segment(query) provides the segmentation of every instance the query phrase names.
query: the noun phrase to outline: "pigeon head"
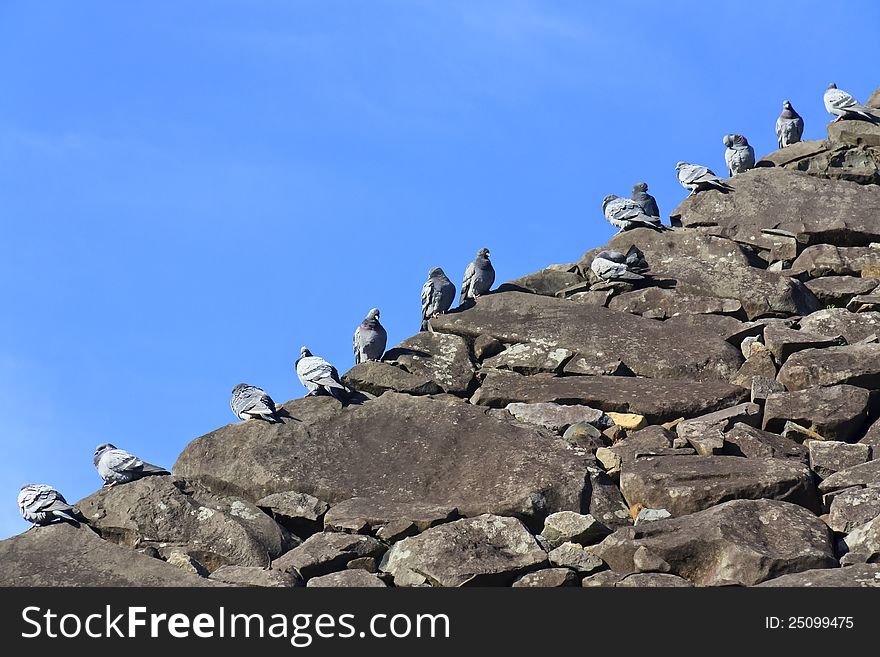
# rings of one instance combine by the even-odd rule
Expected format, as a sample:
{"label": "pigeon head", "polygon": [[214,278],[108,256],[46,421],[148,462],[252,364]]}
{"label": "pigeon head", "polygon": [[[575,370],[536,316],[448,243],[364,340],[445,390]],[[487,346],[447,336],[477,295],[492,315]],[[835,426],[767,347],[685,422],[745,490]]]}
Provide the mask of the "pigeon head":
{"label": "pigeon head", "polygon": [[689,166],[689,164],[683,161],[679,161],[676,165],[675,168],[676,170],[680,170],[684,168],[685,167]]}
{"label": "pigeon head", "polygon": [[789,100],[784,100],[783,103],[783,109],[788,110],[792,110],[793,108]]}
{"label": "pigeon head", "polygon": [[488,258],[490,255],[490,250],[484,247],[480,249],[477,253],[477,257],[481,257]]}
{"label": "pigeon head", "polygon": [[98,445],[95,449],[95,455],[98,455],[108,450],[117,449],[116,446],[110,443],[105,443]]}
{"label": "pigeon head", "polygon": [[248,384],[242,383],[238,383],[232,390],[232,394],[235,394],[244,389],[248,387]]}
{"label": "pigeon head", "polygon": [[603,211],[608,204],[619,197],[613,194],[608,194],[603,200],[602,205]]}
{"label": "pigeon head", "polygon": [[731,134],[728,134],[723,137],[723,145],[729,148],[733,146],[734,142],[735,135]]}
{"label": "pigeon head", "polygon": [[372,308],[368,313],[366,317],[366,320],[378,320],[380,316],[380,310],[377,308]]}
{"label": "pigeon head", "polygon": [[649,189],[647,183],[641,182],[634,184],[633,187],[633,192],[645,192]]}
{"label": "pigeon head", "polygon": [[430,270],[429,274],[429,278],[437,277],[441,276],[445,276],[445,274],[441,267],[435,267]]}
{"label": "pigeon head", "polygon": [[837,85],[833,82],[832,82],[828,85],[827,89],[837,89]]}
{"label": "pigeon head", "polygon": [[300,351],[301,357],[308,357],[312,356],[312,354],[308,348],[304,346],[303,346]]}
{"label": "pigeon head", "polygon": [[30,483],[22,486],[21,486],[20,490],[24,490],[30,487],[34,487],[38,485]]}

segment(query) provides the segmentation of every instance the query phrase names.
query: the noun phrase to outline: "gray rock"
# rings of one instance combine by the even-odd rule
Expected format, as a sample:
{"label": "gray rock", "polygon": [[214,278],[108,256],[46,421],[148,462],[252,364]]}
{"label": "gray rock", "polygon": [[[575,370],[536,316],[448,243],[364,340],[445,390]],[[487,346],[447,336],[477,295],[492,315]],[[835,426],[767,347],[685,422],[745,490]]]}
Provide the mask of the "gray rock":
{"label": "gray rock", "polygon": [[678,314],[701,314],[738,315],[743,311],[741,302],[737,299],[729,299],[684,293],[674,288],[649,287],[614,296],[608,303],[608,309],[635,314],[655,319],[665,319]]}
{"label": "gray rock", "polygon": [[555,347],[547,347],[526,343],[519,343],[511,345],[500,353],[483,361],[483,368],[494,368],[516,372],[522,374],[534,374],[540,372],[559,372],[575,353],[567,349]]}
{"label": "gray rock", "polygon": [[474,370],[467,343],[461,337],[435,332],[421,332],[405,340],[385,354],[385,361],[393,361],[411,374],[431,380],[443,391],[451,394],[468,396],[475,387]]}
{"label": "gray rock", "polygon": [[163,561],[101,539],[96,533],[83,524],[78,528],[66,523],[57,523],[43,527],[37,527],[0,542],[0,586],[9,587],[187,587],[220,585],[204,578],[184,571]]}
{"label": "gray rock", "polygon": [[208,570],[197,560],[193,557],[180,549],[173,549],[175,550],[166,551],[163,556],[166,562],[186,572],[206,578],[209,574]]}
{"label": "gray rock", "polygon": [[593,452],[597,449],[607,445],[608,440],[602,432],[596,427],[586,422],[576,422],[568,427],[563,434],[563,439],[574,446],[587,449]]}
{"label": "gray rock", "polygon": [[[680,453],[676,451],[671,451],[674,433],[659,426],[653,425],[635,432],[623,439],[616,442],[612,447],[597,451],[597,457],[605,466],[607,472],[609,468],[618,470],[623,463],[629,463],[640,457],[648,455],[663,455],[669,453]],[[612,462],[616,466],[609,466]]]}
{"label": "gray rock", "polygon": [[[202,486],[174,476],[144,478],[121,486],[102,489],[81,501],[78,505],[102,537],[125,547],[134,548],[147,546],[179,548],[212,571],[223,565],[267,566],[272,558],[279,556],[296,542],[286,531],[252,503],[240,498],[214,494]],[[265,424],[249,422],[250,425]]]}
{"label": "gray rock", "polygon": [[378,558],[384,554],[387,548],[379,541],[369,536],[335,532],[326,532],[313,535],[300,545],[272,562],[272,568],[280,571],[297,573],[306,580],[344,568],[353,559],[364,557]]}
{"label": "gray rock", "polygon": [[518,587],[543,588],[573,586],[579,586],[579,578],[573,569],[566,568],[545,568],[525,575],[513,582],[512,587]]}
{"label": "gray rock", "polygon": [[880,419],[873,421],[863,437],[859,441],[859,443],[869,445],[872,449],[872,458],[880,458]]}
{"label": "gray rock", "polygon": [[667,573],[653,573],[635,573],[627,575],[615,583],[614,587],[622,588],[635,587],[641,588],[646,587],[693,587],[693,584],[687,580],[679,576]]}
{"label": "gray rock", "polygon": [[852,442],[862,435],[868,416],[869,393],[865,389],[849,385],[839,385],[820,388],[814,388],[792,392],[775,393],[768,396],[765,405],[762,428],[772,432],[781,432],[786,422],[791,421],[818,433],[829,440]]}
{"label": "gray rock", "polygon": [[561,290],[583,283],[584,279],[577,273],[550,268],[547,268],[503,284],[498,287],[498,291],[528,291],[539,295],[554,296]]}
{"label": "gray rock", "polygon": [[[807,275],[814,278],[830,275],[847,276],[861,276],[865,271],[869,277],[880,265],[880,249],[866,246],[837,246],[832,243],[823,243],[811,246],[804,250],[793,263],[791,270],[792,275]],[[868,209],[859,207],[859,214],[867,213]],[[876,238],[875,234],[871,234],[872,239]]]}
{"label": "gray rock", "polygon": [[[774,273],[751,265],[756,261],[743,248],[731,240],[705,234],[696,230],[679,230],[661,233],[642,228],[617,235],[609,243],[609,248],[626,251],[634,243],[643,251],[654,276],[671,278],[677,281],[676,289],[687,294],[739,300],[749,320],[770,314],[791,314],[804,315],[819,309],[818,301],[803,284],[791,278],[786,273]],[[714,194],[701,195],[708,202],[720,195]],[[583,266],[588,263],[583,259],[578,264]]]}
{"label": "gray rock", "polygon": [[724,435],[725,443],[723,454],[758,459],[792,459],[804,464],[809,464],[808,449],[801,444],[790,439],[740,423],[736,425]]}
{"label": "gray rock", "polygon": [[256,500],[270,493],[288,490],[305,491],[333,504],[355,497],[382,498],[399,502],[417,502],[458,508],[464,516],[490,512],[543,518],[547,513],[564,510],[580,511],[587,492],[585,477],[585,454],[574,452],[566,442],[539,428],[523,426],[504,412],[500,418],[488,415],[486,409],[460,403],[386,392],[380,397],[341,409],[335,400],[313,396],[284,404],[287,413],[300,421],[274,425],[247,422],[230,425],[193,441],[178,458],[175,471],[208,481],[215,490],[226,486],[246,492]]}
{"label": "gray rock", "polygon": [[416,536],[404,539],[391,547],[380,564],[380,570],[392,574],[396,586],[411,586],[427,582],[434,586],[449,586],[506,584],[528,571],[539,567],[546,563],[548,556],[518,519],[485,514],[472,518],[467,518],[432,528]]}
{"label": "gray rock", "polygon": [[760,421],[760,407],[753,403],[745,403],[681,422],[675,426],[676,434],[690,443],[698,454],[703,455],[720,454],[724,447],[724,433],[736,423],[742,423],[754,426]]}
{"label": "gray rock", "polygon": [[725,408],[744,401],[749,393],[745,389],[722,382],[706,382],[702,383],[632,377],[596,376],[544,377],[539,375],[528,377],[490,370],[471,402],[500,409],[512,402],[536,403],[543,402],[583,404],[607,412],[634,413],[644,415],[649,424],[658,424],[682,417],[694,417]]}
{"label": "gray rock", "polygon": [[871,449],[868,445],[856,444],[834,441],[818,441],[814,440],[808,442],[811,469],[821,478],[825,478],[839,471],[868,462],[871,455]]}
{"label": "gray rock", "polygon": [[577,423],[584,423],[603,428],[607,427],[611,421],[603,411],[582,405],[569,405],[565,406],[553,403],[535,403],[531,404],[515,402],[507,405],[505,409],[520,421],[541,426],[558,434],[562,434],[571,426]]}
{"label": "gray rock", "polygon": [[875,488],[880,487],[880,460],[872,460],[867,463],[853,466],[837,472],[824,479],[818,486],[820,492],[825,493],[852,487],[864,487]]}
{"label": "gray rock", "polygon": [[236,586],[285,588],[303,586],[303,582],[295,573],[291,573],[257,567],[227,565],[219,568],[210,574],[210,579]]}
{"label": "gray rock", "polygon": [[342,376],[342,382],[350,388],[373,395],[378,396],[388,391],[394,391],[414,395],[426,395],[439,393],[443,391],[439,385],[427,376],[411,373],[402,368],[380,361],[366,361],[355,366]]}
{"label": "gray rock", "polygon": [[801,464],[788,459],[746,459],[723,456],[666,456],[643,458],[622,466],[619,488],[630,507],[638,504],[647,508],[665,508],[675,517],[693,513],[731,499],[775,499],[795,503],[815,511],[820,510],[819,502],[810,471]]}
{"label": "gray rock", "polygon": [[589,550],[578,544],[570,542],[565,542],[552,550],[549,554],[550,563],[555,566],[570,568],[580,574],[590,574],[605,567],[604,561]]}
{"label": "gray rock", "polygon": [[842,565],[861,563],[876,563],[880,558],[880,515],[849,532],[842,540],[846,547],[847,553],[841,560]]}
{"label": "gray rock", "polygon": [[653,552],[645,545],[641,545],[635,551],[633,555],[633,565],[636,571],[640,573],[649,572],[668,573],[672,570],[670,564],[661,557]]}
{"label": "gray rock", "polygon": [[[814,514],[799,506],[780,501],[764,500],[733,500],[690,515],[618,530],[592,549],[615,571],[621,573],[633,572],[635,552],[643,546],[668,563],[672,573],[685,578],[699,586],[707,586],[731,584],[752,585],[774,576],[816,568],[829,568],[836,565],[828,529]],[[746,459],[730,459],[742,462]]]}
{"label": "gray rock", "polygon": [[376,575],[363,570],[347,570],[316,577],[308,580],[306,587],[315,588],[330,587],[383,588],[387,585]]}
{"label": "gray rock", "polygon": [[672,517],[670,513],[665,509],[653,509],[643,508],[639,510],[633,525],[637,525],[648,522],[652,522]]}
{"label": "gray rock", "polygon": [[585,546],[597,543],[610,533],[609,529],[589,514],[580,514],[569,511],[553,513],[545,519],[542,534],[553,549],[564,543],[569,542],[575,543]]}
{"label": "gray rock", "polygon": [[[609,360],[620,360],[636,375],[677,379],[726,380],[739,368],[740,356],[733,348],[710,333],[693,331],[687,344],[681,341],[677,332],[666,330],[663,324],[633,315],[595,307],[589,307],[559,299],[517,292],[506,292],[485,296],[480,303],[464,311],[448,313],[431,321],[435,330],[457,334],[471,339],[486,333],[507,343],[529,343],[548,349],[563,349],[584,355],[602,352]],[[699,357],[695,358],[694,347],[699,344]]]}
{"label": "gray rock", "polygon": [[[876,334],[880,334],[880,313],[876,312],[853,313],[843,308],[830,308],[815,312],[801,319],[799,324],[804,330],[831,335],[840,335],[850,344],[854,344]],[[828,280],[823,278],[817,281]]]}
{"label": "gray rock", "polygon": [[789,390],[800,390],[820,386],[832,386],[838,384],[848,384],[873,390],[880,388],[880,344],[858,344],[853,345],[820,349],[810,349],[794,354],[780,369],[777,380]]}
{"label": "gray rock", "polygon": [[421,502],[395,502],[382,497],[376,498],[359,497],[347,500],[334,505],[327,513],[324,519],[326,529],[333,531],[345,530],[346,527],[364,526],[366,530],[373,533],[394,522],[403,521],[413,525],[417,531],[423,531],[438,524],[458,519],[458,510],[454,507]]}
{"label": "gray rock", "polygon": [[880,564],[863,564],[849,566],[845,568],[827,568],[807,570],[802,572],[785,575],[768,580],[757,585],[763,587],[812,587],[816,588],[833,587],[880,587]]}
{"label": "gray rock", "polygon": [[[758,168],[746,176],[738,176],[728,181],[735,191],[729,194],[700,194],[687,198],[670,215],[685,227],[713,227],[726,237],[753,244],[761,241],[763,229],[780,229],[794,234],[801,244],[868,245],[878,232],[874,219],[880,211],[880,191],[848,182],[823,179],[777,166],[772,168]],[[798,150],[815,148],[815,142],[802,142],[779,151],[789,157],[796,156]],[[644,249],[646,256],[655,268],[649,252]],[[819,150],[826,148],[820,143]]]}
{"label": "gray rock", "polygon": [[764,343],[771,352],[778,363],[784,363],[790,355],[796,352],[812,348],[819,349],[832,346],[840,346],[844,341],[836,337],[831,337],[808,332],[803,330],[797,330],[778,325],[770,325],[764,329]]}
{"label": "gray rock", "polygon": [[482,362],[485,358],[490,358],[504,350],[504,345],[501,341],[488,335],[480,335],[475,338],[474,343],[474,354],[477,360]]}
{"label": "gray rock", "polygon": [[860,526],[880,516],[880,491],[875,488],[853,488],[839,492],[831,501],[829,512],[828,525],[834,531],[840,533],[848,533]]}
{"label": "gray rock", "polygon": [[[841,309],[845,308],[853,297],[866,294],[874,290],[880,282],[878,278],[865,278],[854,276],[828,276],[807,281],[804,283],[816,297],[823,306],[834,306]],[[802,329],[828,335],[840,335],[840,331],[829,330],[820,326],[805,326],[801,323]],[[820,310],[812,315],[824,313],[828,310]],[[848,342],[854,342],[847,337]]]}
{"label": "gray rock", "polygon": [[[751,390],[754,384],[755,378],[771,379],[775,380],[778,372],[775,360],[771,352],[765,348],[754,352],[746,360],[735,376],[731,379],[731,383]],[[780,383],[779,388],[785,389]]]}
{"label": "gray rock", "polygon": [[598,467],[588,467],[590,486],[589,514],[595,518],[604,525],[613,530],[618,528],[632,525],[633,521],[629,510],[618,487],[609,476]]}
{"label": "gray rock", "polygon": [[751,386],[751,400],[754,404],[755,402],[764,403],[771,394],[776,393],[785,392],[785,388],[773,378],[764,376],[753,376]]}
{"label": "gray rock", "polygon": [[268,513],[280,524],[299,537],[306,537],[321,530],[324,515],[329,508],[329,504],[311,495],[295,491],[284,491],[263,497],[256,502],[256,506]]}

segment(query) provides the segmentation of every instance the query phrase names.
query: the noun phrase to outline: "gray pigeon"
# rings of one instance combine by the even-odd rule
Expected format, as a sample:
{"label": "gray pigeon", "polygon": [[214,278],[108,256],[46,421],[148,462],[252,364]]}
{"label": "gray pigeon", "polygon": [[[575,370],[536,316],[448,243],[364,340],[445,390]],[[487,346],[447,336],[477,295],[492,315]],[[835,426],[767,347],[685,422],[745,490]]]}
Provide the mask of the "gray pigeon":
{"label": "gray pigeon", "polygon": [[421,331],[427,331],[429,319],[448,311],[455,299],[455,289],[454,285],[440,267],[434,267],[429,273],[428,279],[423,286],[421,294],[422,308],[422,316]]}
{"label": "gray pigeon", "polygon": [[51,486],[44,484],[27,484],[22,486],[17,499],[20,512],[23,519],[36,525],[41,526],[57,521],[65,521],[77,526],[82,522],[89,522],[76,507],[68,504],[63,496]]}
{"label": "gray pigeon", "polygon": [[684,188],[690,190],[690,195],[710,189],[715,189],[725,192],[731,191],[733,189],[711,170],[704,166],[691,164],[684,162],[678,162],[676,166],[678,180]]}
{"label": "gray pigeon", "polygon": [[660,217],[660,212],[656,200],[652,195],[648,193],[648,183],[640,182],[633,186],[631,198],[639,204],[646,215],[650,217]]}
{"label": "gray pigeon", "polygon": [[755,151],[743,135],[733,134],[724,135],[723,143],[726,147],[725,154],[725,160],[731,177],[749,170],[755,168]]}
{"label": "gray pigeon", "polygon": [[778,146],[781,148],[800,141],[803,133],[804,126],[804,122],[802,118],[794,109],[789,100],[783,101],[783,109],[776,123],[776,133],[778,140]]}
{"label": "gray pigeon", "polygon": [[247,420],[254,418],[265,420],[271,423],[282,422],[277,415],[276,405],[269,395],[261,388],[243,383],[239,383],[233,389],[231,394],[230,405],[234,414],[240,419]]}
{"label": "gray pigeon", "polygon": [[489,259],[490,254],[489,250],[485,248],[481,248],[477,253],[474,261],[468,265],[464,274],[462,286],[460,292],[460,304],[470,299],[475,299],[481,295],[487,293],[493,284],[495,279],[495,271],[493,266]]}
{"label": "gray pigeon", "polygon": [[372,308],[366,317],[359,325],[354,334],[353,346],[356,365],[357,364],[370,360],[381,360],[387,343],[387,331],[379,322],[380,312],[378,308]]}
{"label": "gray pigeon", "polygon": [[852,118],[852,114],[858,116],[875,123],[880,119],[873,109],[858,103],[854,97],[845,91],[838,89],[835,83],[830,83],[824,94],[824,104],[827,111],[836,116],[835,122],[847,117]]}
{"label": "gray pigeon", "polygon": [[323,392],[332,396],[344,404],[349,390],[340,381],[336,368],[322,358],[314,355],[305,347],[301,348],[301,356],[295,363],[296,372],[300,381],[309,391],[307,396]]}
{"label": "gray pigeon", "polygon": [[602,208],[605,218],[614,226],[620,228],[617,233],[640,227],[647,227],[656,230],[663,230],[667,228],[660,223],[660,218],[646,215],[641,205],[635,200],[622,198],[615,195],[608,195],[603,199]]}
{"label": "gray pigeon", "polygon": [[595,256],[590,268],[600,281],[636,281],[643,280],[648,268],[644,255],[634,244],[625,254],[611,250],[603,250]]}
{"label": "gray pigeon", "polygon": [[113,444],[105,443],[96,447],[93,462],[106,487],[127,483],[147,476],[158,475],[167,475],[171,473],[166,470],[146,462],[124,450],[116,448]]}

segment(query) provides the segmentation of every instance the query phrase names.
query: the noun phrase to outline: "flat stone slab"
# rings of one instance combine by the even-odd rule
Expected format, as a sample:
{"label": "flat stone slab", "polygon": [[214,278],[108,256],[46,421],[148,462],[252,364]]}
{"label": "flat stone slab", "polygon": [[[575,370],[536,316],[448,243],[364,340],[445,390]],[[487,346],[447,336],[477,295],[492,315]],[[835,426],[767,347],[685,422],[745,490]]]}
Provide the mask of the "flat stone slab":
{"label": "flat stone slab", "polygon": [[694,417],[735,405],[746,400],[749,393],[743,388],[720,382],[694,382],[628,377],[607,376],[527,377],[505,372],[490,371],[472,400],[475,404],[500,408],[514,402],[533,403],[548,402],[564,404],[582,404],[607,412],[632,413],[644,415],[649,423],[657,424],[683,417]]}
{"label": "flat stone slab", "polygon": [[762,428],[779,434],[783,429],[787,421],[792,421],[811,430],[816,432],[828,440],[854,442],[863,433],[868,417],[869,392],[862,388],[849,385],[839,385],[820,388],[813,388],[791,392],[773,393],[768,396],[765,405]]}
{"label": "flat stone slab", "polygon": [[280,571],[297,573],[306,580],[344,568],[353,559],[368,557],[378,558],[384,554],[387,548],[379,541],[372,537],[338,532],[325,532],[314,535],[295,548],[272,562],[272,568]]}
{"label": "flat stone slab", "polygon": [[570,426],[582,422],[601,428],[606,427],[612,422],[603,411],[582,405],[563,405],[552,403],[526,403],[514,402],[506,406],[505,410],[519,420],[525,422],[539,425],[560,435]]}
{"label": "flat stone slab", "polygon": [[405,393],[412,395],[426,395],[439,393],[443,391],[439,385],[426,375],[409,372],[402,368],[380,361],[368,361],[356,365],[342,376],[342,382],[349,388],[377,396],[389,391]]}
{"label": "flat stone slab", "polygon": [[[853,313],[843,308],[829,308],[812,313],[799,321],[803,330],[828,335],[842,335],[848,344],[854,344],[873,335],[880,337],[880,312]],[[827,280],[823,278],[816,281]]]}
{"label": "flat stone slab", "polygon": [[740,423],[735,425],[724,436],[725,445],[722,451],[726,455],[763,459],[775,458],[792,459],[806,465],[809,461],[808,450],[802,444],[774,433],[764,431],[745,424]]}
{"label": "flat stone slab", "polygon": [[805,350],[792,355],[780,369],[776,379],[790,390],[802,390],[807,388],[845,384],[862,387],[871,390],[880,389],[880,344],[858,344],[854,345]]}
{"label": "flat stone slab", "polygon": [[739,367],[742,358],[732,347],[710,332],[692,331],[687,342],[681,341],[679,332],[666,329],[662,323],[626,313],[538,295],[515,292],[505,292],[483,296],[471,308],[445,314],[431,321],[435,330],[459,335],[472,339],[485,334],[507,343],[530,343],[537,346],[593,355],[598,354],[610,360],[619,360],[637,375],[674,379],[727,380]]}
{"label": "flat stone slab", "polygon": [[837,472],[824,479],[818,486],[820,492],[827,493],[852,487],[859,487],[880,488],[880,460],[873,460],[866,463],[853,466]]}
{"label": "flat stone slab", "polygon": [[454,587],[468,585],[508,584],[525,572],[539,567],[547,562],[547,555],[520,521],[514,518],[485,515],[467,518],[432,528],[416,536],[399,541],[387,552],[379,568],[392,575],[396,586],[409,586],[428,583],[433,586]]}
{"label": "flat stone slab", "polygon": [[842,491],[834,496],[830,504],[828,524],[833,531],[844,534],[880,516],[880,491],[876,488],[854,488]]}
{"label": "flat stone slab", "polygon": [[798,504],[817,512],[821,508],[809,468],[788,459],[753,459],[724,456],[664,456],[642,458],[622,466],[620,481],[621,492],[630,507],[638,504],[647,508],[666,509],[674,516],[681,516],[699,511],[732,499],[775,499]]}
{"label": "flat stone slab", "polygon": [[393,361],[411,374],[431,380],[445,392],[461,396],[468,395],[475,386],[474,375],[475,369],[470,357],[469,349],[465,340],[457,336],[447,334],[423,331],[405,340],[385,354],[384,360]]}
{"label": "flat stone slab", "polygon": [[785,575],[762,582],[757,586],[766,587],[812,587],[816,588],[829,587],[880,587],[880,564],[860,564],[848,566],[844,568],[831,568],[814,569]]}
{"label": "flat stone slab", "polygon": [[307,582],[306,587],[315,588],[335,588],[339,587],[346,588],[385,588],[387,585],[376,575],[360,569],[342,571],[316,577],[314,577]]}
{"label": "flat stone slab", "polygon": [[339,531],[344,527],[365,526],[369,532],[375,532],[393,522],[404,521],[411,523],[417,531],[422,531],[435,525],[457,519],[458,511],[454,506],[445,506],[421,502],[397,502],[383,498],[353,498],[334,505],[325,516],[324,520],[326,529]]}
{"label": "flat stone slab", "polygon": [[[804,283],[816,297],[823,306],[831,305],[843,309],[853,297],[870,293],[880,284],[880,279],[874,278],[864,278],[857,276],[826,276],[821,278],[809,280]],[[815,332],[836,335],[836,332],[828,333],[824,330],[811,329]],[[821,313],[826,311],[816,311]]]}
{"label": "flat stone slab", "polygon": [[778,500],[733,500],[690,515],[642,524],[637,527],[620,529],[592,549],[617,573],[630,573],[636,571],[635,556],[639,548],[644,548],[669,564],[671,573],[685,578],[698,586],[738,585],[753,585],[775,576],[818,568],[830,568],[837,565],[828,528],[815,515],[800,506]]}

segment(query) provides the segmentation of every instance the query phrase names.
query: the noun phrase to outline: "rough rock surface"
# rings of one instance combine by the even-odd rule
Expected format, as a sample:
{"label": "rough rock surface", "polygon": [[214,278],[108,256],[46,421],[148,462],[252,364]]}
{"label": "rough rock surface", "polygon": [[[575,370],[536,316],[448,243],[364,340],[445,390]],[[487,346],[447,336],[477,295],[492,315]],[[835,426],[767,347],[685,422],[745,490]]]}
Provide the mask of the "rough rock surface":
{"label": "rough rock surface", "polygon": [[302,544],[272,562],[272,569],[295,573],[307,579],[344,568],[351,560],[364,557],[378,558],[385,553],[386,547],[379,541],[369,536],[335,532],[326,532],[313,535]]}
{"label": "rough rock surface", "polygon": [[314,577],[307,582],[306,587],[314,588],[341,587],[374,588],[383,588],[387,585],[376,575],[360,569],[336,572],[325,575]]}
{"label": "rough rock surface", "polygon": [[848,384],[874,390],[880,388],[880,344],[857,344],[847,346],[831,347],[823,349],[808,349],[792,355],[779,371],[777,378],[788,390],[799,390],[819,386],[832,386],[838,384]]}
{"label": "rough rock surface", "polygon": [[757,585],[763,587],[880,587],[880,564],[874,564],[851,565],[845,568],[826,568],[810,570],[780,576]]}
{"label": "rough rock surface", "polygon": [[278,570],[249,566],[237,566],[227,565],[219,568],[209,575],[210,579],[236,586],[284,588],[302,586],[302,581],[295,573],[285,572]]}
{"label": "rough rock surface", "polygon": [[[853,344],[875,334],[880,338],[880,312],[853,313],[843,308],[828,308],[813,313],[800,320],[800,325],[803,330],[826,335],[842,336],[848,344]],[[816,279],[820,281],[827,279]]]}
{"label": "rough rock surface", "polygon": [[430,529],[419,535],[399,541],[387,552],[379,568],[392,574],[396,585],[402,586],[426,583],[446,587],[508,583],[528,570],[534,569],[547,562],[547,555],[522,523],[516,519],[485,514],[477,517],[464,519]]}
{"label": "rough rock surface", "polygon": [[616,572],[626,573],[636,571],[633,560],[637,550],[643,546],[668,563],[672,572],[700,586],[737,584],[752,585],[773,577],[814,568],[830,568],[836,564],[828,528],[816,516],[800,506],[773,500],[734,500],[697,513],[618,530],[593,549]]}
{"label": "rough rock surface", "polygon": [[865,389],[849,385],[839,385],[822,388],[813,388],[794,392],[774,393],[767,397],[763,419],[763,429],[777,433],[782,431],[786,421],[792,421],[818,433],[828,440],[853,442],[862,435],[868,416],[869,392]]}
{"label": "rough rock surface", "polygon": [[475,369],[471,361],[469,349],[466,341],[457,336],[431,332],[420,332],[387,352],[383,358],[387,361],[393,361],[411,374],[431,380],[445,392],[457,395],[467,395],[475,385],[474,376]]}
{"label": "rough rock surface", "polygon": [[744,459],[725,456],[666,456],[643,458],[622,466],[620,481],[622,494],[630,506],[638,504],[647,508],[665,508],[675,517],[696,512],[732,499],[776,499],[798,504],[815,511],[819,510],[817,493],[809,470],[791,459]]}
{"label": "rough rock surface", "polygon": [[101,539],[96,533],[84,526],[75,528],[68,524],[54,524],[46,527],[34,528],[0,543],[0,586],[68,586],[85,587],[104,586],[121,587],[142,586],[187,587],[212,585],[207,579],[183,571],[163,561]]}

